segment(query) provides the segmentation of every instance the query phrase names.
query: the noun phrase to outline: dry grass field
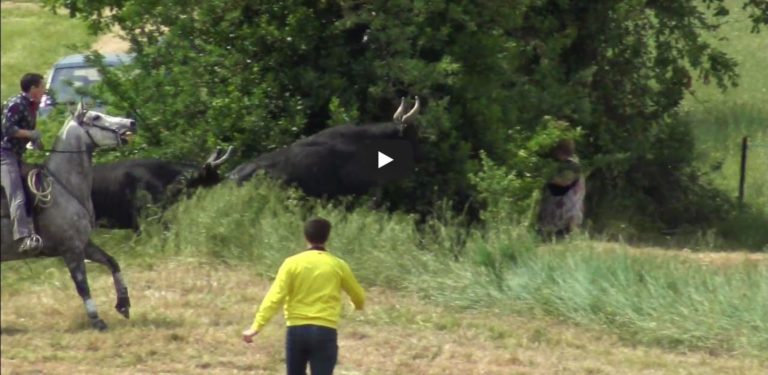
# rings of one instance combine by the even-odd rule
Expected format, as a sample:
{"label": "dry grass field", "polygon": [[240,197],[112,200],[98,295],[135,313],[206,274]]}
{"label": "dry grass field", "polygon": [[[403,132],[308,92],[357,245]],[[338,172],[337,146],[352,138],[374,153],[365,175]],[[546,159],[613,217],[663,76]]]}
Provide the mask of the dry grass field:
{"label": "dry grass field", "polygon": [[[114,292],[109,274],[98,265],[88,264],[94,297],[111,330],[104,333],[89,330],[82,305],[64,268],[58,261],[45,261],[43,275],[25,275],[25,267],[3,275],[3,279],[26,278],[2,290],[2,374],[218,374],[243,373],[274,374],[283,373],[283,327],[281,318],[275,318],[251,346],[240,341],[239,333],[250,323],[254,309],[268,289],[268,281],[256,276],[245,267],[225,266],[190,260],[162,261],[152,267],[124,265],[133,305],[130,319],[126,321],[113,310]],[[654,348],[634,346],[602,333],[578,328],[548,319],[505,315],[491,310],[463,311],[429,305],[413,296],[378,288],[369,290],[366,310],[361,313],[345,311],[340,333],[340,356],[337,374],[698,374],[765,374],[768,370],[768,358],[737,358],[715,353],[673,353]]]}

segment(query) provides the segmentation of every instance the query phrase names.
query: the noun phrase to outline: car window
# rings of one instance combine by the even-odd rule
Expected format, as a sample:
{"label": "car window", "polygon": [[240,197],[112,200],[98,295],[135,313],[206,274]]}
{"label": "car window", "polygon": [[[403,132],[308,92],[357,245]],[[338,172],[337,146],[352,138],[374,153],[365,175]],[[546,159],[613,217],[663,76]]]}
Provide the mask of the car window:
{"label": "car window", "polygon": [[101,77],[97,69],[93,67],[72,67],[68,68],[57,68],[54,72],[50,84],[48,88],[49,94],[53,96],[56,101],[60,103],[72,102],[76,102],[80,100],[80,95],[77,94],[76,89],[80,87],[86,88],[97,82],[101,81]]}

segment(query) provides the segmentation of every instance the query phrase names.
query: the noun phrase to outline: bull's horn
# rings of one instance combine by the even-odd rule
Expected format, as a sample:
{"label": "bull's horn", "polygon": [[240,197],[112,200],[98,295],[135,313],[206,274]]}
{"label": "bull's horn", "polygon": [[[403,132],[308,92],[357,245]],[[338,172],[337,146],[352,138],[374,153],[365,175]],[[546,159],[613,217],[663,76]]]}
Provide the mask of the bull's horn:
{"label": "bull's horn", "polygon": [[217,158],[221,153],[221,147],[217,147],[215,151],[211,154],[205,162],[204,164],[209,164],[215,161]]}
{"label": "bull's horn", "polygon": [[210,163],[211,167],[217,167],[224,163],[230,156],[231,153],[233,149],[233,146],[229,146],[225,154],[220,158]]}
{"label": "bull's horn", "polygon": [[409,113],[404,116],[403,117],[401,123],[406,123],[409,119],[414,117],[418,112],[420,108],[420,103],[419,98],[417,95],[415,98],[415,102],[414,106]]}
{"label": "bull's horn", "polygon": [[396,122],[401,122],[405,108],[405,97],[401,97],[401,102],[392,119]]}

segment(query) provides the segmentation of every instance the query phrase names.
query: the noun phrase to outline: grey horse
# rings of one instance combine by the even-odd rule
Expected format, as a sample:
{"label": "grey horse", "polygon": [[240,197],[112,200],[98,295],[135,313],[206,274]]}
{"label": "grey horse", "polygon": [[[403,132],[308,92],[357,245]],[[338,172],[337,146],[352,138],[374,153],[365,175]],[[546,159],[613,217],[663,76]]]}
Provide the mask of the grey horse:
{"label": "grey horse", "polygon": [[121,276],[119,263],[89,239],[94,225],[94,214],[91,199],[92,171],[92,154],[95,149],[117,147],[127,142],[127,138],[136,131],[136,122],[130,119],[115,117],[84,109],[80,106],[65,123],[59,133],[49,156],[42,167],[50,188],[46,195],[48,200],[44,207],[35,207],[35,226],[45,245],[38,253],[19,252],[11,234],[12,224],[9,219],[7,202],[3,202],[0,222],[2,238],[0,242],[0,262],[39,257],[62,257],[74,282],[78,293],[83,300],[88,317],[93,327],[104,331],[108,325],[99,317],[95,304],[91,298],[86,274],[85,259],[107,266],[112,273],[117,295],[116,310],[125,317],[129,317],[130,300],[126,286]]}

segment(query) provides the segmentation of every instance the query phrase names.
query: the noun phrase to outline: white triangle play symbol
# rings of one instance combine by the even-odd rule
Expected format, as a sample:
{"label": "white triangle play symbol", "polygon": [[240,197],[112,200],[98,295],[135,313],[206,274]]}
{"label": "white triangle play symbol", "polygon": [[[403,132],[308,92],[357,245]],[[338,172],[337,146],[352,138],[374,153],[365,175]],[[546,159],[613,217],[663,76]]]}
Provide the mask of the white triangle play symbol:
{"label": "white triangle play symbol", "polygon": [[381,153],[383,152],[378,152],[378,168],[380,168],[388,164],[393,161],[393,159],[385,154]]}

